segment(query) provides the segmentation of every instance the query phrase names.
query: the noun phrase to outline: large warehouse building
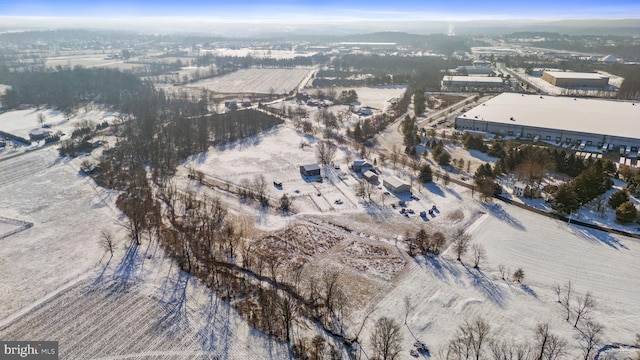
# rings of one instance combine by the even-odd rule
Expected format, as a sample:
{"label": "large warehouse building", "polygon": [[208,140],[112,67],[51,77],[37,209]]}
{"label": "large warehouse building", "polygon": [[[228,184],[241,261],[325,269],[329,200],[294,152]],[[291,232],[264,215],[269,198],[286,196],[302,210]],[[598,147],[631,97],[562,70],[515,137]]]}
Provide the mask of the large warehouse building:
{"label": "large warehouse building", "polygon": [[535,140],[541,140],[558,144],[593,146],[601,148],[606,144],[608,149],[618,149],[622,146],[632,152],[637,152],[640,145],[640,104],[630,102],[594,99],[516,94],[518,93],[503,93],[457,117],[455,121],[456,129],[480,131]]}
{"label": "large warehouse building", "polygon": [[478,89],[486,88],[489,89],[504,89],[504,84],[503,79],[499,77],[479,76],[444,76],[441,84],[443,89],[457,89],[461,88]]}
{"label": "large warehouse building", "polygon": [[545,70],[542,74],[542,79],[555,86],[570,88],[581,88],[585,87],[592,88],[604,88],[608,86],[609,77],[595,73],[568,72],[558,71],[549,71]]}

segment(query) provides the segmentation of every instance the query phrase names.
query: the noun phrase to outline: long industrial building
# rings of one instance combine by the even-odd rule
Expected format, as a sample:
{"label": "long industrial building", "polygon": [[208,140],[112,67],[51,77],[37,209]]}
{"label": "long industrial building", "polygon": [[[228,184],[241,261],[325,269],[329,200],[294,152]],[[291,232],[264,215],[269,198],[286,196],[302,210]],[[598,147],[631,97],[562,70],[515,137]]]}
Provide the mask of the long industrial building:
{"label": "long industrial building", "polygon": [[456,129],[479,131],[534,140],[541,140],[561,145],[596,146],[601,149],[606,146],[609,150],[623,147],[626,153],[637,152],[640,145],[640,103],[595,99],[516,94],[518,93],[503,93],[472,109],[456,117],[455,124]]}
{"label": "long industrial building", "polygon": [[499,77],[477,76],[451,76],[447,75],[449,76],[444,76],[441,84],[443,89],[463,88],[482,89],[480,88],[500,89],[504,89],[504,83],[503,79]]}
{"label": "long industrial building", "polygon": [[570,88],[581,88],[585,87],[592,88],[604,88],[608,86],[609,77],[595,73],[570,72],[556,71],[549,71],[545,70],[542,74],[542,79],[555,86]]}

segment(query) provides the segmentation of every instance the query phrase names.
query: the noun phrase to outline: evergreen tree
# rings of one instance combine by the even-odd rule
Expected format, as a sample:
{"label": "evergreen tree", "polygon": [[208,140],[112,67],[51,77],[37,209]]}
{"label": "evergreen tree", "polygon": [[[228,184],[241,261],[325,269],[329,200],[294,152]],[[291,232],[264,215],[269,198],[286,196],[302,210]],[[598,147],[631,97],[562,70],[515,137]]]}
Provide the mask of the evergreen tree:
{"label": "evergreen tree", "polygon": [[576,192],[571,184],[562,184],[559,188],[555,194],[553,200],[551,204],[552,209],[556,212],[560,214],[566,215],[576,210],[580,207],[580,203],[578,202]]}
{"label": "evergreen tree", "polygon": [[620,190],[611,195],[608,201],[609,206],[614,209],[618,208],[620,205],[628,201],[629,201],[628,191],[624,190]]}
{"label": "evergreen tree", "polygon": [[419,178],[422,183],[429,183],[433,181],[433,174],[430,165],[426,164],[421,168],[419,175]]}
{"label": "evergreen tree", "polygon": [[625,224],[631,223],[637,220],[638,216],[637,210],[635,206],[632,202],[628,201],[621,204],[616,210],[616,221],[620,223]]}

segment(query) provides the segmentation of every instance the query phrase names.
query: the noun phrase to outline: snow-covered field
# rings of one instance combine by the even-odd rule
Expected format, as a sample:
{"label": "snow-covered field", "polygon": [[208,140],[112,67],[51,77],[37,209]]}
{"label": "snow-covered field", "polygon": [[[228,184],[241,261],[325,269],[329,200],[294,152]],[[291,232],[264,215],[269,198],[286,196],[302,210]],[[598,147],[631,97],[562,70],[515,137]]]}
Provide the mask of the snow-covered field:
{"label": "snow-covered field", "polygon": [[307,68],[281,69],[266,69],[252,68],[239,70],[229,74],[199,81],[189,85],[191,87],[204,88],[213,92],[234,94],[245,93],[270,94],[270,93],[281,94],[288,93],[302,83],[302,81],[314,70]]}
{"label": "snow-covered field", "polygon": [[132,63],[128,63],[121,60],[107,59],[104,54],[85,54],[81,55],[69,55],[47,58],[45,65],[47,67],[54,67],[59,66],[66,67],[68,66],[72,68],[76,66],[80,66],[88,68],[95,67],[101,67],[116,68],[122,70],[129,70],[138,67],[144,66],[144,65]]}
{"label": "snow-covered field", "polygon": [[212,54],[216,56],[226,56],[243,57],[250,56],[256,58],[290,59],[296,57],[307,57],[315,55],[317,52],[297,52],[284,50],[256,49],[247,48],[235,49],[220,48],[211,50],[201,49],[200,51],[201,55]]}

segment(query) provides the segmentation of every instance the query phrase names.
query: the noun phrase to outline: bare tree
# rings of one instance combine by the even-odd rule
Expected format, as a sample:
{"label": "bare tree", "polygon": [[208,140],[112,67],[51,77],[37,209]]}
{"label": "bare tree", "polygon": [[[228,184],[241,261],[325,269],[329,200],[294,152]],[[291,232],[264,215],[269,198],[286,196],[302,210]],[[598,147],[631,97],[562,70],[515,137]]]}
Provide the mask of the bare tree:
{"label": "bare tree", "polygon": [[556,360],[564,354],[564,350],[566,346],[566,342],[554,334],[549,331],[549,326],[546,322],[545,324],[538,324],[536,328],[536,344],[537,353],[536,360]]}
{"label": "bare tree", "polygon": [[114,241],[113,234],[108,230],[102,230],[101,233],[100,245],[103,250],[105,250],[105,252],[109,252],[111,257],[113,257],[113,254],[115,246]]}
{"label": "bare tree", "polygon": [[589,313],[596,307],[597,303],[590,292],[588,292],[583,296],[579,297],[577,306],[575,309],[576,315],[576,319],[574,325],[576,327],[581,317],[585,316]]}
{"label": "bare tree", "polygon": [[326,141],[320,141],[316,146],[316,158],[319,163],[326,166],[330,164],[335,156],[337,149],[337,147],[334,143]]}
{"label": "bare tree", "polygon": [[288,214],[291,210],[291,205],[292,201],[286,194],[282,194],[284,195],[280,198],[280,202],[278,208],[282,213],[284,215]]}
{"label": "bare tree", "polygon": [[41,112],[37,114],[37,120],[41,127],[42,126],[43,126],[46,120],[46,116]]}
{"label": "bare tree", "polygon": [[291,332],[292,322],[296,315],[295,314],[297,310],[297,302],[292,298],[286,294],[279,298],[279,310],[281,317],[283,326],[285,333],[285,337],[286,341],[290,341],[291,337]]}
{"label": "bare tree", "polygon": [[381,360],[391,360],[396,359],[401,349],[402,336],[400,327],[393,319],[386,317],[382,317],[377,321],[370,340],[372,346],[376,357]]}
{"label": "bare tree", "polygon": [[456,234],[453,241],[453,249],[458,261],[461,261],[461,256],[465,254],[468,250],[468,245],[470,240],[470,236],[463,231],[465,230],[459,229]]}
{"label": "bare tree", "polygon": [[415,309],[415,305],[411,303],[409,296],[405,296],[403,299],[404,318],[404,322],[405,326],[407,323],[407,319],[411,312]]}
{"label": "bare tree", "polygon": [[486,250],[479,244],[475,244],[473,245],[472,246],[472,252],[474,264],[474,268],[479,269],[480,263],[485,261],[486,259]]}
{"label": "bare tree", "polygon": [[338,280],[340,273],[334,270],[328,270],[323,273],[321,280],[324,289],[324,293],[325,297],[324,302],[325,307],[332,312],[335,304],[335,297],[336,289],[338,286]]}
{"label": "bare tree", "polygon": [[459,359],[478,359],[483,358],[484,348],[490,339],[490,325],[483,319],[479,317],[470,322],[466,321],[463,325],[460,326],[453,340],[450,341],[448,351],[450,356]]}
{"label": "bare tree", "polygon": [[524,279],[525,273],[524,275],[524,271],[522,268],[518,268],[513,274],[513,277],[514,281],[520,282]]}
{"label": "bare tree", "polygon": [[529,345],[525,343],[523,344],[519,344],[512,341],[506,340],[491,340],[489,343],[489,348],[491,352],[491,357],[495,360],[530,360],[531,356],[531,349]]}
{"label": "bare tree", "polygon": [[572,286],[571,281],[568,281],[567,285],[565,287],[565,295],[563,299],[562,304],[564,305],[567,312],[566,321],[569,321],[571,312],[571,306],[572,290]]}
{"label": "bare tree", "polygon": [[587,321],[586,325],[582,332],[577,334],[577,338],[580,343],[582,351],[584,356],[584,360],[592,360],[594,357],[594,351],[596,346],[601,340],[601,336],[604,328],[601,324],[589,321]]}
{"label": "bare tree", "polygon": [[557,296],[557,299],[558,303],[562,304],[561,297],[562,290],[560,284],[556,284],[553,289]]}
{"label": "bare tree", "polygon": [[508,274],[508,270],[507,272],[505,265],[501,264],[498,267],[502,279],[505,280]]}

